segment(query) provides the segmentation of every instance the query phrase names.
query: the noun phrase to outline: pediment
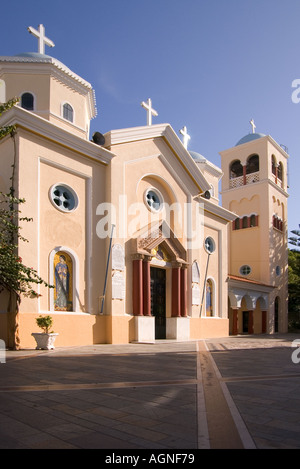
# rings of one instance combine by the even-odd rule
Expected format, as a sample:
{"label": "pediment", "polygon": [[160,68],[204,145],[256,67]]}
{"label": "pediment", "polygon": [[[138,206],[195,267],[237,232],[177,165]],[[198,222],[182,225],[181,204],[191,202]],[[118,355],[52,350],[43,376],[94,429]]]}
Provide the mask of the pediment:
{"label": "pediment", "polygon": [[165,221],[161,221],[150,225],[149,225],[140,230],[133,242],[134,242],[134,251],[137,253],[152,256],[152,251],[160,246],[166,252],[168,257],[171,262],[178,262],[186,264],[187,262],[187,253],[184,247],[171,229]]}

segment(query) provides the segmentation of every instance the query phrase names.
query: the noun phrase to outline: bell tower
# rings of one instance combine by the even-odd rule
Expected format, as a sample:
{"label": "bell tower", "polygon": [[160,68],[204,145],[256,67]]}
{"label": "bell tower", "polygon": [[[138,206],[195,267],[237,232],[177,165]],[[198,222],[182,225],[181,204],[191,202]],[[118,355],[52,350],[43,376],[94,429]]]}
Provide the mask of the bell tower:
{"label": "bell tower", "polygon": [[[288,197],[287,188],[287,169],[288,153],[270,136],[255,132],[255,124],[251,120],[252,132],[239,140],[233,148],[220,152],[222,168],[224,175],[222,181],[222,205],[238,215],[229,228],[229,286],[234,283],[235,294],[231,297],[237,299],[238,294],[242,295],[235,305],[241,307],[236,309],[247,309],[254,312],[252,327],[252,332],[283,332],[287,330],[287,251],[287,201]],[[243,332],[240,325],[238,332]]]}

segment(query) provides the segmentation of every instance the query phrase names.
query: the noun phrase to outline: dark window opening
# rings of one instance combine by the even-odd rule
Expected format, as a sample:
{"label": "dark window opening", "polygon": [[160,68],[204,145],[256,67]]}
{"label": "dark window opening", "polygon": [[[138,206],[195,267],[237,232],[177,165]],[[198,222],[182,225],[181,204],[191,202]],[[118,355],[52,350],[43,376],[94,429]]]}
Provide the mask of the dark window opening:
{"label": "dark window opening", "polygon": [[231,163],[230,168],[230,179],[236,178],[242,176],[243,176],[243,167],[240,161],[239,160]]}
{"label": "dark window opening", "polygon": [[249,174],[260,171],[259,170],[259,156],[257,154],[250,156],[248,159],[246,167],[246,174]]}
{"label": "dark window opening", "polygon": [[24,93],[21,97],[21,107],[27,110],[33,110],[34,108],[34,98],[32,94],[27,92],[28,93]]}

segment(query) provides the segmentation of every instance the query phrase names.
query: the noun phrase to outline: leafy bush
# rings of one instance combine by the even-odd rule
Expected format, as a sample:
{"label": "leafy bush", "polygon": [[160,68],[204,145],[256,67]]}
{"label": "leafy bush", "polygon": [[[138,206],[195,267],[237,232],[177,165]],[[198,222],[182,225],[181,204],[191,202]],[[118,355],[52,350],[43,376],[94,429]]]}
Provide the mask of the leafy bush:
{"label": "leafy bush", "polygon": [[49,331],[53,324],[53,320],[51,316],[42,316],[40,315],[36,320],[37,325],[42,329],[44,333],[49,333]]}

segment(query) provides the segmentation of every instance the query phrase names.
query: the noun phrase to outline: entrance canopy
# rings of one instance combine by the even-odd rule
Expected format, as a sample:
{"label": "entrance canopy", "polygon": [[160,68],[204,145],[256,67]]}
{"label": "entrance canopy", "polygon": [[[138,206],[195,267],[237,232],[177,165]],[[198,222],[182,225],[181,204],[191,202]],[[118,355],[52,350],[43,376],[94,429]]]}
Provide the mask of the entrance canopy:
{"label": "entrance canopy", "polygon": [[160,246],[165,251],[170,262],[176,262],[182,264],[187,264],[187,252],[177,237],[165,221],[160,221],[149,225],[140,230],[132,241],[132,252],[149,256],[153,256],[153,250]]}

